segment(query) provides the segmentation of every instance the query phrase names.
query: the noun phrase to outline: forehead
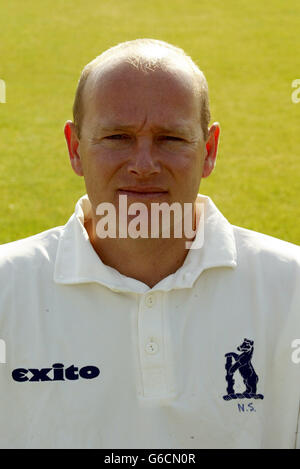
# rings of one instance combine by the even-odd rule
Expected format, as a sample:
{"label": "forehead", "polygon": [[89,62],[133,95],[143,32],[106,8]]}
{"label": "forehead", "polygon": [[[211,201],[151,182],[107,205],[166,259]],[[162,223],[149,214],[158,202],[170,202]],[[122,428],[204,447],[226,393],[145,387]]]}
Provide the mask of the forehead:
{"label": "forehead", "polygon": [[175,63],[169,65],[165,68],[144,72],[123,61],[116,63],[110,63],[100,67],[92,72],[88,79],[84,90],[83,127],[87,125],[91,128],[103,124],[103,126],[111,125],[138,126],[144,121],[151,126],[165,127],[180,126],[184,123],[197,125],[200,121],[199,101],[197,97],[197,85],[194,75],[190,70],[181,68]]}

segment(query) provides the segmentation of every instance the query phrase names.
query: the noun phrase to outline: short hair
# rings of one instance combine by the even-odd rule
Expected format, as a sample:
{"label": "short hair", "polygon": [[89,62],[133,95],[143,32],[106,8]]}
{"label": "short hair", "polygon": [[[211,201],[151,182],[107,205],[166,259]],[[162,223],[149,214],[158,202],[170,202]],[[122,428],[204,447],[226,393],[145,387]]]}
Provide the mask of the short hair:
{"label": "short hair", "polygon": [[196,79],[197,87],[197,95],[200,101],[200,106],[201,114],[200,121],[205,141],[208,137],[208,126],[211,119],[209,105],[208,87],[206,79],[203,73],[195,63],[190,56],[187,55],[183,49],[160,40],[144,38],[120,43],[106,50],[85,66],[81,73],[76,92],[73,107],[73,117],[75,128],[78,138],[80,138],[83,115],[83,90],[89,75],[103,63],[122,57],[125,61],[134,67],[145,72],[166,67],[169,59],[172,58],[181,59],[183,64],[189,65]]}

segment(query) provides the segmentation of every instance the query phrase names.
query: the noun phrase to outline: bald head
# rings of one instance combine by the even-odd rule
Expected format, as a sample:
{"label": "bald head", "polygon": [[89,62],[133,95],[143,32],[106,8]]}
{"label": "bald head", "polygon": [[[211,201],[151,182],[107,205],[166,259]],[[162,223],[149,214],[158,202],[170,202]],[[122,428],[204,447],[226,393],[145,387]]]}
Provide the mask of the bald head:
{"label": "bald head", "polygon": [[[119,74],[121,83],[123,70],[125,78],[128,67],[143,75],[151,75],[159,73],[163,73],[167,81],[170,75],[178,77],[187,87],[192,88],[199,108],[199,118],[205,140],[207,137],[210,118],[208,94],[207,82],[203,74],[189,56],[187,56],[183,50],[163,41],[151,39],[140,39],[132,41],[124,42],[107,50],[86,65],[82,72],[77,89],[73,109],[74,122],[77,135],[80,139],[84,115],[93,98],[93,94],[102,84],[105,85],[110,79],[110,74],[115,76]],[[126,85],[123,91],[126,92]]]}

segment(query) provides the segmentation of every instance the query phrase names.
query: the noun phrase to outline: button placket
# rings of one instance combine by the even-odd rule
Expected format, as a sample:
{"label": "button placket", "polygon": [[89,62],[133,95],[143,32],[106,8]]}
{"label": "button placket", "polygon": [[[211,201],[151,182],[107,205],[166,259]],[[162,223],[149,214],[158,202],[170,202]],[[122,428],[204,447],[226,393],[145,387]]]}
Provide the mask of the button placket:
{"label": "button placket", "polygon": [[139,333],[139,348],[144,397],[155,397],[166,393],[165,365],[164,361],[163,338],[163,304],[161,296],[160,298],[161,293],[157,292],[155,295],[152,293],[147,295],[141,299],[140,305],[138,329]]}

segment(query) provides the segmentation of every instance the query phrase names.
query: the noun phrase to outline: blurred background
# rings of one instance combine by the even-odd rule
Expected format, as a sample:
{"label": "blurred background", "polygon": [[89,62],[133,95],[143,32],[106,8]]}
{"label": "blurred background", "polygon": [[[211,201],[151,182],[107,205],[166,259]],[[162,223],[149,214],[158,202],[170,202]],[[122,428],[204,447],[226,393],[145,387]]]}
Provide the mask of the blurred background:
{"label": "blurred background", "polygon": [[220,121],[221,137],[216,169],[208,179],[202,180],[200,192],[210,196],[221,211],[231,223],[295,243],[300,245],[300,103],[292,103],[292,82],[300,76],[300,2],[296,0],[225,0],[211,0],[207,2],[196,0],[150,0],[146,2],[135,0],[110,1],[106,0],[9,0],[0,4],[0,78],[6,82],[6,103],[0,105],[0,244],[29,236],[56,226],[65,224],[73,212],[77,199],[85,193],[84,181],[73,173],[69,161],[63,131],[65,121],[72,118],[72,105],[79,76],[83,66],[106,49],[120,42],[143,37],[149,37],[164,40],[182,48],[192,57],[205,74],[209,83],[212,121]]}

